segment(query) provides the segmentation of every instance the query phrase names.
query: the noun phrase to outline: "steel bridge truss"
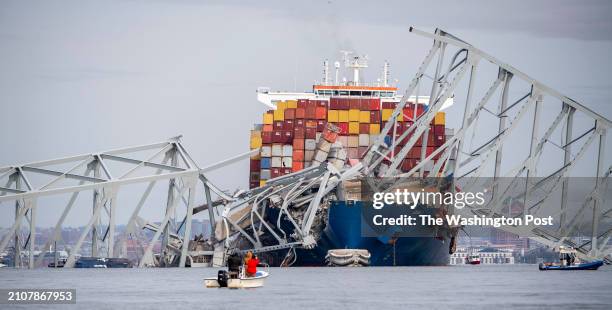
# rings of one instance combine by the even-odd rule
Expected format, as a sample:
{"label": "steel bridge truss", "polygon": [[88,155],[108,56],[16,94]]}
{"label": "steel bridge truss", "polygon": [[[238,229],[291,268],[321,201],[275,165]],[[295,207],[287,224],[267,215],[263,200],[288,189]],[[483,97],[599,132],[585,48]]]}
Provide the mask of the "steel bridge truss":
{"label": "steel bridge truss", "polygon": [[[14,203],[16,220],[0,242],[1,253],[13,239],[15,266],[21,267],[22,251],[28,249],[28,267],[33,268],[40,265],[45,253],[53,244],[61,239],[61,232],[66,218],[72,210],[79,195],[89,192],[93,193],[92,212],[66,262],[65,267],[73,267],[82,246],[87,238],[91,238],[91,257],[118,257],[125,253],[119,253],[130,234],[139,234],[144,227],[154,231],[154,235],[145,247],[143,256],[139,263],[140,267],[153,264],[153,247],[161,238],[162,248],[159,264],[163,266],[170,263],[167,259],[171,251],[178,260],[178,266],[184,266],[191,254],[188,249],[193,214],[208,209],[211,227],[214,232],[215,219],[214,208],[207,208],[213,204],[211,192],[218,196],[218,201],[231,201],[235,198],[226,194],[209,182],[204,173],[249,157],[254,151],[249,152],[204,168],[199,168],[181,144],[179,136],[163,142],[75,156],[0,168],[0,204]],[[35,261],[34,250],[36,231],[36,210],[43,206],[36,204],[43,197],[61,196],[63,194],[70,194],[51,236],[41,250],[42,254]],[[133,207],[124,236],[116,236],[116,219],[117,209],[130,207],[117,202],[117,194],[129,184],[147,184],[139,202]],[[139,214],[156,183],[168,182],[168,192],[163,219],[156,225],[142,219]],[[198,183],[203,185],[206,203],[194,213],[194,202]],[[29,226],[26,237],[22,238],[21,229],[24,219]],[[175,218],[176,212],[181,206],[185,207],[184,217],[180,219]],[[116,163],[123,164],[120,170]]]}
{"label": "steel bridge truss", "polygon": [[[458,183],[462,178],[475,180],[481,177],[493,177],[490,186],[497,194],[484,210],[465,208],[463,212],[497,216],[505,205],[502,199],[508,188],[498,188],[501,178],[514,178],[512,185],[522,179],[524,190],[520,196],[524,201],[526,213],[532,212],[549,199],[556,190],[560,189],[562,198],[558,213],[562,221],[556,230],[532,229],[528,233],[535,240],[551,247],[563,245],[575,247],[583,258],[600,258],[610,255],[611,250],[608,244],[612,231],[598,231],[599,224],[610,219],[610,203],[605,204],[603,198],[606,191],[612,163],[605,155],[606,137],[610,121],[574,100],[549,87],[454,36],[438,29],[432,34],[411,27],[409,31],[433,40],[433,45],[418,70],[375,144],[371,146],[363,162],[367,174],[386,177],[451,176]],[[453,98],[463,111],[462,123],[450,138],[428,156],[426,150],[430,124],[447,99]],[[577,174],[591,176],[595,180],[592,193],[586,197],[583,206],[573,219],[566,212],[568,189],[568,179],[573,168],[585,162],[596,164],[592,172],[581,171]],[[396,135],[395,128],[398,119],[411,96],[417,95],[419,87],[425,88],[430,87],[430,101],[426,112],[414,120],[414,125],[400,135]],[[569,237],[588,206],[592,210],[591,239],[583,244],[576,244]],[[546,145],[561,153],[562,159],[551,172],[538,173]],[[494,116],[497,132],[476,147],[466,144],[473,141],[476,134],[490,131],[478,121],[487,116]],[[406,173],[399,170],[403,159],[416,144],[422,138],[422,149],[419,163]],[[476,77],[483,62],[497,70],[497,74],[489,81],[485,79],[478,81]],[[512,146],[503,152],[504,145],[516,143],[517,138],[528,142],[528,152],[525,156]],[[511,84],[526,84],[526,90],[515,90],[519,93],[516,100],[510,102]],[[544,198],[531,204],[528,198],[536,191],[545,191]],[[587,156],[589,147],[597,142],[595,156]],[[383,139],[388,133],[393,133],[392,143],[388,146]],[[496,108],[489,107],[496,93],[500,93]],[[561,142],[557,144],[552,136],[556,131],[562,134]],[[585,128],[580,130],[575,121],[577,114]],[[426,72],[437,55],[432,74]],[[543,107],[547,115],[555,115],[554,120],[543,116]],[[474,182],[470,181],[463,189],[469,191]],[[474,94],[479,90],[486,90],[480,98]],[[518,229],[508,228],[515,233],[527,233]],[[533,119],[521,122],[529,113]]]}

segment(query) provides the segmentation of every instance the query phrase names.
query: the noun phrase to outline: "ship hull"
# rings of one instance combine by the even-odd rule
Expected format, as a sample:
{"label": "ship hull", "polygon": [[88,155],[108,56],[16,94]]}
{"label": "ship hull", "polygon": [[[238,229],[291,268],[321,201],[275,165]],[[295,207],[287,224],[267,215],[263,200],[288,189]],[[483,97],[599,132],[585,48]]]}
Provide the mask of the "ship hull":
{"label": "ship hull", "polygon": [[[400,237],[393,239],[382,237],[364,237],[361,230],[362,215],[361,211],[362,203],[348,204],[342,201],[332,203],[329,209],[327,224],[317,242],[317,246],[312,249],[296,249],[295,261],[291,266],[326,266],[325,258],[328,250],[337,249],[367,249],[370,254],[370,266],[435,266],[448,265],[450,256],[449,251],[449,239],[435,238],[433,230],[431,237]],[[275,255],[271,263],[280,264],[279,255]],[[286,251],[283,251],[283,258]]]}

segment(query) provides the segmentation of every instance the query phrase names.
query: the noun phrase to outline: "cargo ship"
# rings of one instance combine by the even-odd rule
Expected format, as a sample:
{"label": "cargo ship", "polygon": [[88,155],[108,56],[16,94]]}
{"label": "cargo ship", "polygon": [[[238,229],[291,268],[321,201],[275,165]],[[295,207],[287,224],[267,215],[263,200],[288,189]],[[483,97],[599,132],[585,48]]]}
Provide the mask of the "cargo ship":
{"label": "cargo ship", "polygon": [[[341,169],[362,160],[368,149],[376,140],[401,99],[397,87],[390,82],[389,64],[385,61],[382,77],[375,83],[365,83],[361,81],[361,70],[367,67],[367,57],[353,55],[344,51],[344,65],[352,74],[352,80],[340,79],[340,62],[335,62],[335,80],[330,79],[329,61],[324,61],[322,82],[314,84],[310,92],[274,92],[267,88],[259,88],[257,92],[258,101],[270,107],[263,115],[261,124],[255,124],[251,133],[250,148],[260,150],[250,161],[249,187],[254,188],[264,186],[268,180],[284,176],[327,161]],[[314,248],[300,248],[267,253],[263,257],[272,265],[313,266],[324,266],[329,249],[358,249],[369,251],[370,266],[447,265],[452,247],[448,232],[431,232],[431,236],[419,237],[401,237],[389,236],[367,237],[362,235],[361,224],[363,202],[359,194],[359,183],[346,182],[340,187],[342,192],[323,211],[316,226],[318,239]],[[445,128],[445,112],[438,112],[431,124],[426,143],[419,140],[402,161],[401,170],[407,172],[418,164],[423,155],[427,156],[444,143],[451,132]],[[429,97],[415,96],[409,99],[385,141],[398,137],[413,124],[416,119],[427,110]],[[286,220],[277,222],[278,210],[270,209],[267,216],[282,229],[291,229],[291,225]],[[322,138],[333,144],[329,152],[317,152],[316,147]],[[334,128],[335,132],[331,140],[328,136],[330,128]],[[443,105],[453,104],[451,99]]]}

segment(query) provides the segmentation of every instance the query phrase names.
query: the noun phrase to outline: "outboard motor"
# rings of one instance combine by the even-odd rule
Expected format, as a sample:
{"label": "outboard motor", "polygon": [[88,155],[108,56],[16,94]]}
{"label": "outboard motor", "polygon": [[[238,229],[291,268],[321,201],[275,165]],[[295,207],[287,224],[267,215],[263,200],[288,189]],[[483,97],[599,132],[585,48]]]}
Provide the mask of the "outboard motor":
{"label": "outboard motor", "polygon": [[226,270],[219,270],[218,272],[218,276],[217,280],[221,288],[222,287],[227,287],[228,281],[228,274]]}

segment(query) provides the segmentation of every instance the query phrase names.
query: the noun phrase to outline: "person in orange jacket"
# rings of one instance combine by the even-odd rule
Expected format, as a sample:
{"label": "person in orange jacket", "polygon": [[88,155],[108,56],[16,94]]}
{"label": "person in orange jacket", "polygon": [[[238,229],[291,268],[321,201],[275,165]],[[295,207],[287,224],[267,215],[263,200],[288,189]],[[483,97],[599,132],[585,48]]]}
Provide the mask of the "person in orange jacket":
{"label": "person in orange jacket", "polygon": [[247,277],[254,277],[257,271],[257,266],[259,263],[260,262],[257,256],[254,256],[247,261],[246,266],[247,264],[246,273]]}

